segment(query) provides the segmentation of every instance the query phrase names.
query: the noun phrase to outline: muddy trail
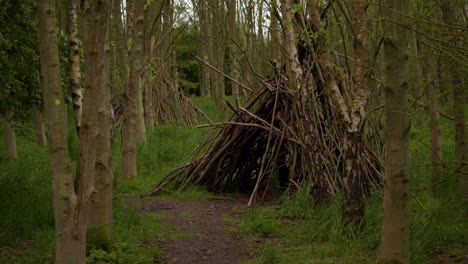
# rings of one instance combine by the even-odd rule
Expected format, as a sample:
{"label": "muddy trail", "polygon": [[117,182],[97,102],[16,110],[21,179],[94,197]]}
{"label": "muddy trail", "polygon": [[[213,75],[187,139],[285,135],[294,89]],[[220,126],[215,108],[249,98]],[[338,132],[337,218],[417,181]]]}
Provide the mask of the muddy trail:
{"label": "muddy trail", "polygon": [[248,260],[253,257],[257,243],[250,241],[246,235],[231,230],[237,226],[238,220],[247,212],[246,199],[235,199],[220,197],[206,201],[153,200],[145,199],[139,200],[139,209],[144,213],[158,213],[166,216],[160,223],[166,227],[171,229],[170,233],[171,239],[163,241],[158,245],[163,253],[162,259],[154,262],[156,263],[185,264],[238,264],[247,263]]}

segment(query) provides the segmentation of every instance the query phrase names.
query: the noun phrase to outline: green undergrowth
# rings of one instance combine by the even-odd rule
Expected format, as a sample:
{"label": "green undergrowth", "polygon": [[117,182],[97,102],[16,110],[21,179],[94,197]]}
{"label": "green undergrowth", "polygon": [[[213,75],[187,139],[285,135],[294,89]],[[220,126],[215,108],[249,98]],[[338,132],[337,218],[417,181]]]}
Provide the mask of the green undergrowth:
{"label": "green undergrowth", "polygon": [[[308,191],[303,189],[294,194],[283,195],[281,207],[268,207],[255,209],[241,220],[240,230],[249,233],[253,233],[266,239],[252,263],[355,263],[375,263],[380,241],[382,214],[382,193],[377,193],[367,201],[365,217],[366,226],[361,233],[351,233],[342,227],[340,218],[341,210],[341,197],[334,198],[329,205],[315,205],[312,199],[308,195]],[[421,264],[430,262],[434,257],[435,248],[459,243],[466,244],[468,240],[468,224],[463,213],[466,209],[447,199],[435,198],[428,194],[420,194],[411,199],[410,237],[411,245],[411,263]],[[264,236],[270,233],[274,236]]]}
{"label": "green undergrowth", "polygon": [[279,231],[280,223],[276,216],[275,208],[266,208],[254,208],[250,210],[247,214],[241,221],[238,228],[240,232],[256,234],[264,234],[262,235],[277,234]]}

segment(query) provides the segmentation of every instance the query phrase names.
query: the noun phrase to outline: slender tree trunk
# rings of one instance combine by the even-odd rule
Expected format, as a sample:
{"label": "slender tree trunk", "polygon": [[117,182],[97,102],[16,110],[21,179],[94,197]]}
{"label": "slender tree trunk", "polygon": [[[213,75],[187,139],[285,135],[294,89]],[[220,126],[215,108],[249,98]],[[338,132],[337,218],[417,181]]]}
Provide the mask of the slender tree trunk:
{"label": "slender tree trunk", "polygon": [[80,57],[80,52],[78,36],[77,23],[77,15],[76,2],[78,1],[72,0],[68,0],[68,30],[69,50],[70,72],[70,85],[72,94],[72,98],[76,128],[78,132],[81,126],[82,112],[82,91],[81,86]]}
{"label": "slender tree trunk", "polygon": [[[149,79],[150,71],[149,69],[144,69],[143,76],[144,100],[144,114],[146,127],[150,129],[154,127],[154,118],[153,95],[153,83],[151,83]],[[152,56],[153,50],[153,42],[154,38],[150,33],[152,27],[153,21],[154,5],[155,7],[156,3],[152,3],[145,9],[144,16],[144,60],[150,60],[150,56]]]}
{"label": "slender tree trunk", "polygon": [[4,118],[4,142],[6,153],[9,157],[13,159],[17,159],[17,155],[16,136],[14,126],[12,122],[6,118]]}
{"label": "slender tree trunk", "polygon": [[[206,0],[199,0],[199,8],[200,30],[201,56],[205,62],[209,62],[209,53],[211,40],[209,38],[210,33],[209,32],[209,27],[210,23],[208,20],[209,15],[208,14],[207,5]],[[209,70],[205,65],[201,64],[201,83],[200,90],[202,96],[211,96],[211,87],[210,76],[211,74]]]}
{"label": "slender tree trunk", "polygon": [[[208,61],[211,65],[216,66],[215,59],[215,55],[214,51],[216,43],[215,39],[214,26],[214,22],[212,13],[213,9],[213,0],[207,0],[206,3],[206,13],[205,11],[207,42],[206,40],[207,47],[207,51]],[[216,104],[217,96],[217,89],[216,89],[218,74],[213,72],[209,73],[210,90],[210,94]]]}
{"label": "slender tree trunk", "polygon": [[343,180],[345,201],[343,211],[343,220],[345,225],[353,230],[358,230],[362,228],[364,224],[363,220],[365,211],[364,204],[364,193],[362,193],[360,178],[367,172],[361,169],[359,157],[364,150],[363,142],[365,121],[367,117],[366,107],[369,100],[371,86],[370,73],[369,40],[368,41],[367,13],[368,3],[355,0],[351,0],[349,3],[353,35],[354,68],[353,77],[354,85],[352,93],[354,97],[352,103],[348,107],[350,111],[349,115],[351,123],[347,127],[344,147],[345,157],[345,175]]}
{"label": "slender tree trunk", "polygon": [[123,92],[123,88],[126,87],[128,80],[127,57],[128,57],[126,45],[125,32],[123,23],[122,19],[121,0],[113,0],[114,10],[113,21],[115,29],[115,42],[117,54],[116,59],[116,65],[118,70],[118,74],[120,81],[120,87],[119,94]]}
{"label": "slender tree trunk", "polygon": [[270,44],[271,54],[274,60],[276,60],[280,59],[281,53],[280,44],[281,42],[279,30],[279,25],[278,20],[275,14],[276,4],[274,3],[270,12]]}
{"label": "slender tree trunk", "polygon": [[[216,65],[219,70],[224,71],[225,47],[225,33],[223,25],[224,25],[225,11],[224,4],[224,0],[216,0],[216,10],[218,11],[213,14],[213,19],[215,22],[214,28],[215,30],[216,41],[214,53],[216,54]],[[225,91],[225,85],[224,76],[217,74],[217,80],[216,84],[217,94],[217,103],[218,113],[221,120],[225,120],[226,116],[225,103],[224,105]]]}
{"label": "slender tree trunk", "polygon": [[[131,13],[127,13],[127,22],[131,28],[129,31],[131,34],[132,51],[135,46],[139,46],[135,49],[139,49],[138,56],[135,61],[138,65],[138,72],[131,73],[132,69],[130,69],[129,83],[128,85],[134,85],[130,83],[133,82],[137,87],[135,98],[136,108],[136,128],[137,144],[146,142],[146,131],[144,117],[143,96],[142,73],[143,75],[141,60],[143,59],[144,31],[144,8],[145,3],[139,3],[139,0],[134,0],[132,4],[127,8],[132,8]],[[130,78],[135,78],[139,80],[131,80]],[[129,66],[132,67],[129,60]],[[135,17],[130,17],[130,15]],[[137,9],[140,8],[141,10]]]}
{"label": "slender tree trunk", "polygon": [[42,113],[38,110],[36,106],[34,104],[33,108],[34,116],[35,128],[36,138],[37,144],[41,147],[45,147],[47,144],[46,133],[43,120]]}
{"label": "slender tree trunk", "polygon": [[[228,42],[230,62],[230,67],[231,75],[234,80],[239,80],[239,64],[237,56],[238,52],[237,53],[237,48],[235,43],[238,42],[237,32],[236,17],[236,1],[232,0],[227,0],[228,23],[229,23],[228,27],[229,31],[229,38]],[[236,82],[231,82],[232,95],[237,105],[240,99],[239,94],[239,86]]]}
{"label": "slender tree trunk", "polygon": [[253,63],[252,58],[254,58],[254,33],[255,29],[254,14],[254,0],[245,0],[246,8],[246,18],[245,38],[246,43],[245,54],[245,63],[248,65],[244,65],[244,69],[245,79],[248,87],[254,87],[254,82],[250,67],[254,65],[251,64]]}
{"label": "slender tree trunk", "polygon": [[[141,144],[146,142],[146,129],[144,116],[143,95],[143,79],[141,75],[142,73],[140,72],[139,80],[139,84],[137,98],[137,118],[136,122],[137,128],[137,143]],[[140,70],[142,69],[140,66]],[[143,57],[139,58],[142,59]]]}
{"label": "slender tree trunk", "polygon": [[430,95],[430,112],[431,120],[430,124],[431,136],[431,147],[432,153],[431,157],[432,163],[432,174],[431,181],[433,185],[431,190],[436,193],[437,186],[441,178],[442,170],[442,160],[441,137],[440,121],[439,106],[439,102],[440,92],[437,80],[437,77],[435,73],[437,69],[433,57],[427,57],[427,74],[429,83],[428,84]]}
{"label": "slender tree trunk", "polygon": [[293,6],[298,2],[295,0],[283,0],[282,5],[283,23],[283,27],[285,42],[285,47],[287,54],[287,61],[286,66],[288,70],[289,78],[290,82],[290,86],[292,90],[297,89],[296,85],[297,85],[299,80],[301,80],[303,72],[302,68],[299,61],[297,48],[294,43],[297,41],[294,30],[294,21],[291,15]]}
{"label": "slender tree trunk", "polygon": [[[384,35],[384,53],[385,63],[384,72],[385,82],[384,86],[385,96],[385,120],[384,124],[385,152],[384,165],[385,169],[384,180],[384,213],[381,245],[379,259],[387,262],[392,261],[396,263],[409,264],[409,146],[410,124],[408,110],[408,34],[405,29],[390,21],[383,21]],[[409,11],[409,0],[385,0],[384,10],[385,18],[405,24]]]}
{"label": "slender tree trunk", "polygon": [[264,58],[265,52],[264,40],[263,25],[264,16],[263,14],[264,10],[263,9],[264,2],[263,0],[259,0],[257,4],[258,4],[258,13],[257,22],[258,20],[257,31],[258,35],[257,36],[256,46],[256,50],[255,54],[257,59],[256,60],[256,71],[263,73],[265,72],[264,67],[262,67],[264,60],[265,62],[265,56]]}
{"label": "slender tree trunk", "polygon": [[128,84],[124,93],[124,118],[123,122],[122,163],[121,175],[123,179],[128,179],[133,176],[137,176],[136,149],[139,137],[138,124],[138,117],[139,105],[138,103],[140,91],[140,82],[142,50],[143,40],[143,13],[145,2],[144,0],[131,0],[127,2],[127,7],[129,8],[134,5],[134,10],[128,10],[127,16],[128,30],[132,36],[132,44],[130,48],[129,59],[130,74]]}
{"label": "slender tree trunk", "polygon": [[[462,203],[468,203],[468,133],[466,123],[466,116],[465,112],[466,104],[466,89],[463,77],[464,71],[462,66],[457,62],[455,61],[450,64],[449,71],[452,75],[453,99],[453,111],[455,127],[455,149],[457,160],[460,164],[460,167],[458,175],[459,179],[459,187]],[[441,1],[440,7],[442,11],[444,22],[449,25],[456,25],[458,16],[455,11],[454,1]],[[451,36],[458,37],[459,35],[464,36],[454,27],[448,27]],[[462,46],[461,41],[456,39],[452,42],[456,45]]]}
{"label": "slender tree trunk", "polygon": [[[415,100],[419,101],[424,100],[423,89],[423,76],[421,62],[421,56],[417,37],[415,32],[412,33],[413,40],[412,47],[415,58],[414,66],[413,68],[415,79],[413,85],[414,83],[414,88]],[[417,118],[419,122],[420,127],[424,128],[425,126],[426,128],[425,112],[424,108],[419,108],[417,112]]]}
{"label": "slender tree trunk", "polygon": [[111,131],[112,125],[109,82],[110,48],[109,43],[111,6],[109,2],[103,1],[101,2],[93,1],[89,15],[84,23],[88,23],[88,37],[85,43],[85,56],[86,73],[85,77],[87,86],[91,86],[94,97],[90,99],[89,103],[94,106],[90,109],[96,112],[96,135],[93,144],[99,147],[95,147],[95,162],[90,169],[95,171],[94,180],[94,190],[91,197],[91,207],[89,217],[89,223],[90,227],[98,228],[102,230],[106,241],[111,242],[112,218],[112,185],[113,181],[112,166]]}
{"label": "slender tree trunk", "polygon": [[[210,31],[210,35],[209,40],[212,42],[210,46],[210,52],[209,56],[211,65],[213,65],[217,68],[222,71],[224,64],[224,32],[220,24],[223,22],[223,18],[224,8],[220,0],[209,0],[209,4],[208,8],[210,12],[209,13],[210,21],[208,29]],[[210,76],[211,82],[211,93],[217,107],[218,114],[221,120],[224,120],[225,116],[225,107],[223,102],[224,94],[224,77],[217,73],[212,72]]]}
{"label": "slender tree trunk", "polygon": [[61,84],[59,57],[57,37],[55,4],[55,0],[39,0],[37,3],[38,33],[42,82],[42,86],[47,130],[53,132],[48,134],[52,179],[55,225],[55,239],[56,243],[55,254],[55,264],[84,264],[86,255],[84,250],[86,245],[85,241],[86,233],[78,226],[84,219],[77,217],[85,205],[79,202],[77,195],[75,193],[71,162],[69,157],[67,141],[68,128],[66,106],[63,99],[63,94]]}

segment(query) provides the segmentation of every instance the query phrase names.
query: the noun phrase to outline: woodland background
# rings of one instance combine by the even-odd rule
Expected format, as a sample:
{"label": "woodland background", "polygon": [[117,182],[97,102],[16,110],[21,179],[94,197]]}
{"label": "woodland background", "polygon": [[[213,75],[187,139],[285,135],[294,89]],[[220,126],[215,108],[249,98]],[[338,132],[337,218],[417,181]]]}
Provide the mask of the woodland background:
{"label": "woodland background", "polygon": [[[243,145],[246,150],[267,149],[250,158],[254,168],[248,170],[251,181],[234,187],[234,192],[246,191],[250,196],[256,181],[260,187],[281,185],[275,163],[261,162],[281,155],[281,144],[269,146],[274,131],[284,129],[290,184],[275,205],[260,206],[260,199],[241,220],[236,231],[266,238],[251,263],[377,263],[395,258],[402,263],[462,263],[468,259],[467,215],[468,171],[466,80],[466,2],[459,0],[360,0],[310,1],[204,0],[187,2],[167,0],[99,1],[0,0],[0,113],[4,138],[0,148],[0,263],[111,263],[155,263],[163,254],[156,244],[167,237],[167,228],[159,223],[161,214],[140,214],[126,202],[133,197],[146,197],[175,169],[193,162],[204,167],[203,158],[210,162],[210,147],[199,147],[208,134],[213,142],[222,142],[252,123],[267,127],[254,142]],[[237,168],[223,167],[220,161],[210,172],[200,173],[199,186],[190,181],[191,170],[167,184],[174,189],[183,185],[183,190],[156,195],[154,199],[207,200],[213,198],[213,191],[232,189],[214,183],[243,174]],[[323,127],[327,132],[315,149],[307,143],[308,131]],[[322,155],[323,167],[323,174],[312,173],[309,165],[313,153]],[[259,105],[267,106],[259,119],[247,121],[246,116]],[[382,236],[382,228],[398,228],[405,226],[403,235]],[[402,185],[382,184],[394,178],[401,171]],[[305,165],[292,165],[293,158],[304,154]],[[406,197],[399,202],[385,196],[384,192]],[[385,206],[394,208],[393,218],[384,217]],[[330,142],[336,142],[336,153],[327,153]],[[399,254],[386,256],[385,248],[393,249]],[[72,249],[74,262],[67,261],[68,249]],[[272,108],[279,101],[285,108]],[[228,159],[232,152],[219,153]],[[276,112],[286,125],[275,119]],[[384,152],[394,146],[394,154]]]}

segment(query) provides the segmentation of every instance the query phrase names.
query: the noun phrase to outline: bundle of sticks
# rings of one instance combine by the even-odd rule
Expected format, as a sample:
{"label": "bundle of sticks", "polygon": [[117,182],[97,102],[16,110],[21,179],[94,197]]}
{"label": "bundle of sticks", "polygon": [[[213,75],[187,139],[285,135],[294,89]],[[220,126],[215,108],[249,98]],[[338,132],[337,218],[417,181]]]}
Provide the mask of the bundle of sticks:
{"label": "bundle of sticks", "polygon": [[[343,144],[345,129],[341,124],[328,97],[323,92],[324,87],[320,84],[316,87],[293,90],[289,88],[287,75],[278,71],[274,77],[263,82],[262,87],[254,92],[243,108],[226,103],[233,113],[229,121],[198,126],[212,128],[189,157],[184,165],[172,171],[150,192],[152,196],[172,181],[174,187],[180,190],[191,184],[199,184],[207,186],[210,190],[219,192],[242,189],[251,191],[250,205],[255,201],[259,192],[263,191],[263,198],[275,180],[275,176],[278,169],[287,167],[289,188],[299,188],[305,184],[312,187],[311,192],[315,199],[322,200],[338,193],[342,187],[342,176],[344,163]],[[377,189],[381,186],[379,173],[370,172],[362,179],[362,193]],[[380,162],[368,144],[364,144],[361,161],[367,163],[366,168],[374,168],[378,172]]]}

